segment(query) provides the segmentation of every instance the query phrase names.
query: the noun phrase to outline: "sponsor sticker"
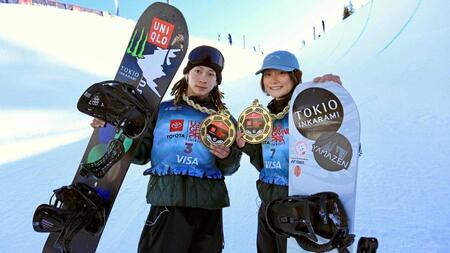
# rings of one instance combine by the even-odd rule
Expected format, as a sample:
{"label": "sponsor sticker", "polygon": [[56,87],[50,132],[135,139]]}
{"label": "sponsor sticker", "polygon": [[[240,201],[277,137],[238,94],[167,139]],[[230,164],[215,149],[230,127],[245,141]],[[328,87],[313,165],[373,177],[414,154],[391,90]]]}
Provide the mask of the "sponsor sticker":
{"label": "sponsor sticker", "polygon": [[301,175],[301,167],[298,165],[295,166],[293,171],[295,176],[298,177]]}
{"label": "sponsor sticker", "polygon": [[296,128],[301,135],[311,140],[316,140],[324,133],[332,133],[337,132],[343,122],[344,114],[342,103],[340,101],[333,93],[323,88],[310,88],[304,90],[295,98],[292,115]]}
{"label": "sponsor sticker", "polygon": [[154,17],[152,21],[151,27],[147,40],[148,43],[152,44],[164,49],[167,49],[171,39],[174,29],[174,25],[170,23],[155,17]]}
{"label": "sponsor sticker", "polygon": [[298,157],[305,157],[307,152],[308,146],[306,142],[299,140],[301,141],[297,141],[295,145],[295,151]]}
{"label": "sponsor sticker", "polygon": [[312,145],[312,149],[315,159],[320,166],[325,169],[329,171],[339,171],[343,169],[348,169],[350,165],[353,153],[351,145],[347,138],[339,133],[332,134],[325,134],[319,137],[316,142]]}

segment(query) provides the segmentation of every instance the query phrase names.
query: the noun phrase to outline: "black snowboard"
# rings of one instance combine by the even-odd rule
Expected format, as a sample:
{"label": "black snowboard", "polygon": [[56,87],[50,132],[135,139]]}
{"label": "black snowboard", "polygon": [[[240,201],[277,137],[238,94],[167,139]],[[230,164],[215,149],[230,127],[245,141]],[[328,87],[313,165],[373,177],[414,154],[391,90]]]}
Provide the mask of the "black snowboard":
{"label": "black snowboard", "polygon": [[[149,111],[155,112],[161,100],[180,66],[188,48],[188,29],[184,18],[181,12],[172,6],[162,3],[154,3],[145,10],[139,19],[135,27],[123,58],[114,80],[134,86],[144,97],[150,106]],[[104,206],[105,223],[110,213],[119,190],[129,167],[133,151],[140,142],[140,138],[134,139],[127,138],[123,143],[125,154],[118,162],[113,165],[103,177],[86,176],[81,173],[81,164],[91,163],[97,161],[105,154],[108,143],[116,134],[114,126],[108,124],[103,128],[99,128],[94,130],[71,185],[82,183],[92,188],[101,199]],[[83,228],[75,233],[69,246],[64,249],[68,252],[81,253],[91,253],[96,251],[104,225],[96,235]],[[63,252],[64,250],[61,246],[60,232],[51,232],[43,249],[43,253],[50,253]]]}

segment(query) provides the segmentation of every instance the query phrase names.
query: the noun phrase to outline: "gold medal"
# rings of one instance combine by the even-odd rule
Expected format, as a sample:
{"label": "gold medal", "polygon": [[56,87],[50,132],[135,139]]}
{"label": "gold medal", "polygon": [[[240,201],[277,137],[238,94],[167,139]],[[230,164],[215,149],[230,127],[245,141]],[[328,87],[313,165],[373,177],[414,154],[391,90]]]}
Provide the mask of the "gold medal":
{"label": "gold medal", "polygon": [[263,107],[259,103],[257,99],[255,99],[251,106],[247,107],[240,115],[238,121],[238,129],[244,133],[243,139],[247,142],[253,144],[257,144],[261,143],[271,134],[273,125],[272,122],[272,118],[268,110]]}
{"label": "gold medal", "polygon": [[218,145],[222,144],[228,147],[232,145],[235,139],[236,129],[231,119],[229,114],[223,113],[218,114],[213,114],[209,116],[201,123],[200,130],[200,136],[202,143],[206,146],[211,149],[214,145]]}

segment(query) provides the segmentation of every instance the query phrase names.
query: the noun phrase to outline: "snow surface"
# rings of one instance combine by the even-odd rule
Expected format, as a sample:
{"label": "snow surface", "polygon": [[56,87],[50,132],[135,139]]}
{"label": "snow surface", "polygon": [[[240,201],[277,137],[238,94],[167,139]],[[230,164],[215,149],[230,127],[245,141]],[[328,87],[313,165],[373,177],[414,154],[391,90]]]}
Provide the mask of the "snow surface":
{"label": "snow surface", "polygon": [[[358,105],[361,118],[363,155],[360,159],[358,175],[355,232],[357,236],[376,236],[380,241],[379,252],[450,252],[450,157],[450,136],[446,130],[450,123],[450,70],[450,28],[446,18],[450,4],[447,0],[379,0],[369,2],[366,6],[298,53],[305,81],[326,73],[338,74]],[[53,189],[69,184],[90,136],[89,117],[77,112],[75,104],[81,93],[92,83],[113,78],[134,25],[133,21],[115,17],[102,17],[91,14],[66,11],[48,7],[0,4],[0,120],[0,184],[3,190],[0,194],[0,252],[40,252],[48,235],[34,232],[31,221],[34,210],[40,204],[48,202]],[[141,175],[146,166],[133,165],[128,172],[105,229],[97,252],[134,252],[149,208],[145,201],[147,178]],[[255,185],[258,174],[244,155],[239,171],[226,179],[232,206],[224,210],[225,252],[255,252],[256,219],[259,202]],[[259,89],[259,76],[253,75],[262,60],[261,56],[245,50],[191,36],[189,48],[202,44],[216,46],[224,53],[226,60],[221,88],[226,94],[226,102],[235,118],[256,97],[266,104],[268,100]]]}

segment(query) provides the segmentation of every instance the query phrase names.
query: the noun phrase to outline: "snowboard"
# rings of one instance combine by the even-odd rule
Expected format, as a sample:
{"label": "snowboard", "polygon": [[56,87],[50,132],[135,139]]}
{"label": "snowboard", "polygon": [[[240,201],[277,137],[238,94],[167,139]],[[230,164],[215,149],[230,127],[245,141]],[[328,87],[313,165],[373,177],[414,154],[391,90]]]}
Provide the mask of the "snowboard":
{"label": "snowboard", "polygon": [[[348,219],[349,233],[354,234],[355,205],[358,161],[360,154],[360,120],[357,106],[350,95],[343,86],[333,82],[317,83],[310,82],[297,86],[292,95],[289,114],[289,195],[310,195],[320,192],[333,192],[337,193],[345,209]],[[291,238],[288,242],[288,252],[306,252]],[[319,243],[325,242],[324,238],[319,238]],[[337,252],[336,248],[331,252]]]}
{"label": "snowboard", "polygon": [[[114,80],[131,85],[144,97],[151,112],[156,112],[160,102],[182,62],[187,50],[189,41],[187,24],[181,12],[174,7],[163,3],[154,3],[147,8],[139,18],[133,31]],[[81,173],[82,164],[94,163],[103,157],[107,150],[108,143],[116,136],[116,127],[108,123],[104,128],[95,129],[90,139],[71,185],[81,184],[92,190],[87,190],[89,195],[94,190],[96,196],[100,197],[104,212],[103,218],[105,225],[129,166],[134,149],[138,146],[141,137],[133,139],[126,137],[122,143],[125,153],[108,171],[103,177],[97,177]],[[91,253],[95,252],[100,240],[104,225],[94,234],[84,229],[77,231],[73,236],[67,248],[61,246],[61,232],[50,232],[47,240],[43,249],[44,253],[68,252],[79,253]]]}

